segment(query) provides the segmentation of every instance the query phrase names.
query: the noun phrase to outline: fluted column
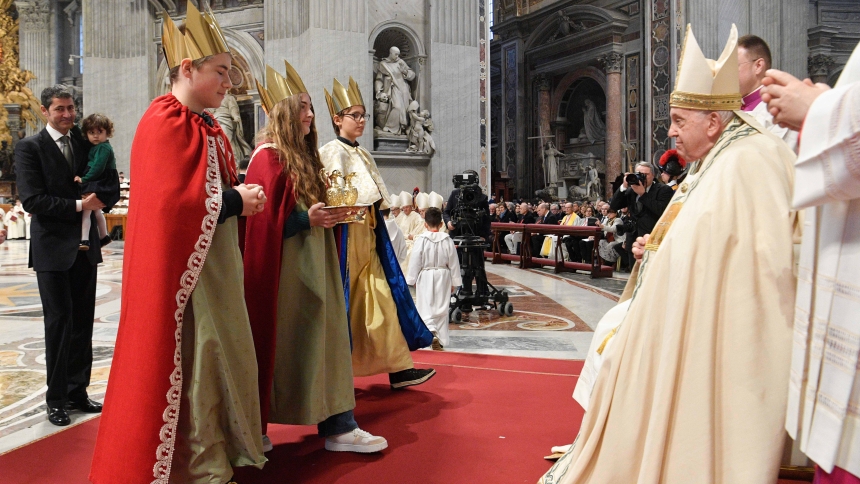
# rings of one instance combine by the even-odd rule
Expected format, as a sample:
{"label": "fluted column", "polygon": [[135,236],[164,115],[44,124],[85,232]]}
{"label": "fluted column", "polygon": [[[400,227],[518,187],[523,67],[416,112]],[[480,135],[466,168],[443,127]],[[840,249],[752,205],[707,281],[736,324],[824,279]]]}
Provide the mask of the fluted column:
{"label": "fluted column", "polygon": [[[55,84],[55,53],[50,26],[51,9],[49,0],[19,0],[15,2],[19,17],[19,65],[22,70],[28,70],[34,73],[35,79],[29,82],[29,87],[39,99],[42,89]],[[32,129],[28,127],[28,134],[32,134]]]}
{"label": "fluted column", "polygon": [[605,193],[611,193],[611,184],[621,172],[622,154],[621,150],[622,136],[622,90],[621,75],[624,57],[621,53],[612,52],[603,56],[599,60],[603,63],[606,74],[606,126],[607,130],[605,150],[606,158]]}

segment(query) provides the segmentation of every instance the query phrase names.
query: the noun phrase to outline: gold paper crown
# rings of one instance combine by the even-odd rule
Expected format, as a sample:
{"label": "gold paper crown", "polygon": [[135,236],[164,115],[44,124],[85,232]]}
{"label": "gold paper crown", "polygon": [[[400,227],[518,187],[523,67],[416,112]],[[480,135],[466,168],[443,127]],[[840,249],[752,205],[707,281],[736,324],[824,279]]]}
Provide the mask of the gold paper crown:
{"label": "gold paper crown", "polygon": [[179,65],[183,59],[197,60],[205,57],[229,52],[223,33],[217,21],[210,11],[203,15],[190,1],[188,4],[184,35],[179,29],[165,11],[163,18],[162,44],[167,64],[171,69]]}
{"label": "gold paper crown", "polygon": [[739,91],[739,71],[737,45],[738,35],[736,27],[733,23],[727,43],[718,61],[706,59],[694,36],[690,25],[688,23],[678,70],[675,88],[671,95],[670,102],[671,107],[699,110],[727,111],[740,109],[742,98]]}
{"label": "gold paper crown", "polygon": [[266,66],[266,87],[264,88],[257,79],[256,82],[260,96],[263,109],[268,114],[271,109],[279,102],[291,96],[303,93],[308,93],[308,91],[299,75],[291,65],[284,59],[286,70],[286,77],[281,75],[269,65]]}
{"label": "gold paper crown", "polygon": [[324,89],[326,100],[330,114],[333,120],[335,115],[350,107],[358,105],[364,106],[364,104],[361,93],[357,84],[351,76],[347,87],[344,86],[335,78],[333,82],[333,86],[331,94]]}

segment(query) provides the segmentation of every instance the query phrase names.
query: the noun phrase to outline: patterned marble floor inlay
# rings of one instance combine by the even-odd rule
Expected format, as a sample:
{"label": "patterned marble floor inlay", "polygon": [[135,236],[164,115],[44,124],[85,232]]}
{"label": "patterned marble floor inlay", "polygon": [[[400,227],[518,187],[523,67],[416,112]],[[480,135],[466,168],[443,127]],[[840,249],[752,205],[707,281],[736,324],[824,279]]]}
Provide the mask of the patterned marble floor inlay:
{"label": "patterned marble floor inlay", "polygon": [[[444,349],[450,351],[574,359],[584,358],[595,325],[605,311],[614,305],[617,298],[613,290],[623,286],[624,280],[604,281],[600,287],[590,285],[587,279],[570,280],[540,271],[524,271],[509,265],[491,265],[486,266],[489,282],[508,293],[515,312],[510,316],[501,316],[496,310],[475,310],[460,324],[451,324],[450,344]],[[0,454],[64,429],[48,424],[45,415],[45,363],[42,310],[35,273],[27,267],[28,241],[15,240],[0,244]],[[94,361],[89,396],[102,402],[108,380],[120,315],[123,242],[114,242],[103,250],[104,263],[99,266],[93,340]],[[72,412],[73,425],[94,417]]]}

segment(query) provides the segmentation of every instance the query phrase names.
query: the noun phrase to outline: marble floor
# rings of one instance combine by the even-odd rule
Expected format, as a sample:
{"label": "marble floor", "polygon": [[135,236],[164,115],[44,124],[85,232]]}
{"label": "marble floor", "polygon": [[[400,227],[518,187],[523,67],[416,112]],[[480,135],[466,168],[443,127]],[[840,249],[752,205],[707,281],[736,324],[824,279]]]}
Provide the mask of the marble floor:
{"label": "marble floor", "polygon": [[[555,274],[545,269],[523,270],[508,264],[486,265],[489,283],[508,292],[515,312],[510,316],[502,316],[494,310],[475,310],[466,321],[450,326],[450,342],[445,351],[565,359],[583,359],[593,334],[593,329],[604,313],[616,303],[625,283],[623,278],[593,280],[582,274]],[[42,313],[35,273],[27,267],[28,241],[12,240],[0,245],[0,455],[64,429],[49,424],[45,417],[45,369]],[[114,242],[103,250],[105,262],[99,266],[94,327],[94,365],[89,391],[91,398],[101,401],[105,392],[119,320],[122,273],[122,242]],[[72,426],[94,417],[73,412]]]}

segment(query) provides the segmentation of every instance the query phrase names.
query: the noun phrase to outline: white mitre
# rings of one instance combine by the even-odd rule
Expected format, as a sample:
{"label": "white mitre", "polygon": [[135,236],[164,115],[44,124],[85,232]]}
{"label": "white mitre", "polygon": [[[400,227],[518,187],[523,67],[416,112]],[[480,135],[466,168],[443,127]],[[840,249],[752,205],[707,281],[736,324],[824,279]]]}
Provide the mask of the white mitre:
{"label": "white mitre", "polygon": [[390,208],[398,208],[398,210],[401,206],[400,201],[400,197],[396,195],[390,195],[388,202]]}
{"label": "white mitre", "polygon": [[415,197],[415,203],[416,207],[420,210],[425,210],[430,207],[429,200],[429,195],[424,192],[419,192]]}
{"label": "white mitre", "polygon": [[691,25],[688,24],[678,69],[675,88],[670,97],[670,106],[678,108],[713,111],[735,111],[741,108],[742,97],[739,88],[739,71],[737,46],[738,36],[736,25],[732,24],[731,31],[725,47],[719,59],[715,61],[705,57],[692,32]]}
{"label": "white mitre", "polygon": [[401,191],[400,195],[399,196],[401,207],[410,206],[414,205],[413,204],[413,198],[411,194],[404,191]]}
{"label": "white mitre", "polygon": [[429,206],[437,208],[441,210],[443,208],[444,198],[433,190],[429,195]]}

